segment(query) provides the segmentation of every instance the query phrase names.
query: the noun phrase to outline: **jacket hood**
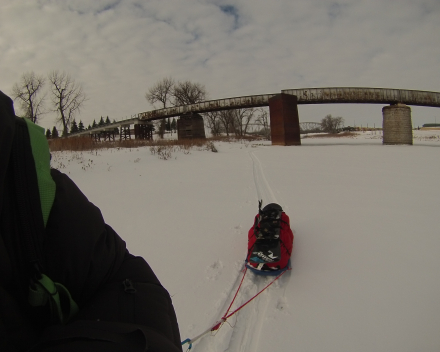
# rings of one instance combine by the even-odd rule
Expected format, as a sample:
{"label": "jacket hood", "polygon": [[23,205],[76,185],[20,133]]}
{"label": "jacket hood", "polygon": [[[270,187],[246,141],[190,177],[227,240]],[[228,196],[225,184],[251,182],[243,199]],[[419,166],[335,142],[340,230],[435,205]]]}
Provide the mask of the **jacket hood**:
{"label": "jacket hood", "polygon": [[[42,213],[44,224],[46,225],[54,199],[56,187],[54,182],[50,174],[50,154],[47,140],[44,133],[44,128],[36,125],[24,117],[26,123],[29,136],[29,141],[23,141],[26,145],[30,144],[37,177]],[[22,119],[15,115],[12,99],[0,91],[0,185],[0,199],[2,199],[4,190],[6,186],[5,181],[5,177],[7,169],[11,156],[11,149],[14,138],[17,138],[15,131],[15,126],[18,119]],[[0,212],[2,206],[0,201]]]}

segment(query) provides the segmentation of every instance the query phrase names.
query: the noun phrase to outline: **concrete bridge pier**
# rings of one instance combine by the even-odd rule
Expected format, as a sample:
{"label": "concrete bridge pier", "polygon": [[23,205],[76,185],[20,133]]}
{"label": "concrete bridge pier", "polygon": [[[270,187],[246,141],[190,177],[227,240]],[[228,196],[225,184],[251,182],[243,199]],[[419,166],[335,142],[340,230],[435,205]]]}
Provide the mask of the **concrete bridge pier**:
{"label": "concrete bridge pier", "polygon": [[386,106],[382,109],[383,117],[383,144],[403,144],[412,145],[413,143],[412,123],[411,116],[411,108],[404,104],[399,103],[388,106]]}
{"label": "concrete bridge pier", "polygon": [[270,124],[271,132],[271,139],[272,145],[281,145],[285,146],[296,145],[301,145],[299,119],[297,104],[297,96],[288,94],[282,94],[278,94],[269,99]]}

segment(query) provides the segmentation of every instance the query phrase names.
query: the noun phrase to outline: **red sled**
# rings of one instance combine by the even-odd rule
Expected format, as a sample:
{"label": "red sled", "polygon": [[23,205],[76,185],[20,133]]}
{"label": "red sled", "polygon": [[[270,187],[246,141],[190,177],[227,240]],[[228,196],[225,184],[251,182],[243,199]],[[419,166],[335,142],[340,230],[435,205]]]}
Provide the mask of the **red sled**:
{"label": "red sled", "polygon": [[290,268],[290,259],[292,251],[294,235],[290,227],[290,220],[287,214],[283,210],[281,206],[275,203],[270,203],[261,210],[261,200],[259,203],[259,212],[255,217],[254,224],[250,229],[248,233],[248,252],[245,265],[255,273],[263,275],[276,275]]}

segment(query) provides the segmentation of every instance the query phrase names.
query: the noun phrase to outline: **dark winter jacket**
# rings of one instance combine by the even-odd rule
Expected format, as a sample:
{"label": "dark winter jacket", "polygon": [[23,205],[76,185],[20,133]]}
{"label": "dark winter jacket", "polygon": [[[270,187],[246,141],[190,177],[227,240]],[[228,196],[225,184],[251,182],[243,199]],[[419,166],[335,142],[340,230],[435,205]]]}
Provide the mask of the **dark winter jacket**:
{"label": "dark winter jacket", "polygon": [[[91,203],[67,176],[53,169],[49,173],[44,170],[49,162],[41,148],[41,142],[36,141],[34,126],[15,116],[11,100],[0,91],[0,351],[151,351],[166,352],[181,351],[179,331],[176,318],[170,297],[144,259],[130,254],[126,248],[125,243],[103,219],[100,210]],[[72,301],[79,309],[67,323],[57,321],[53,306],[49,303],[31,306],[29,292],[33,290],[36,277],[47,276],[60,289],[65,288],[70,296],[70,300],[60,293],[62,311],[68,311]]]}

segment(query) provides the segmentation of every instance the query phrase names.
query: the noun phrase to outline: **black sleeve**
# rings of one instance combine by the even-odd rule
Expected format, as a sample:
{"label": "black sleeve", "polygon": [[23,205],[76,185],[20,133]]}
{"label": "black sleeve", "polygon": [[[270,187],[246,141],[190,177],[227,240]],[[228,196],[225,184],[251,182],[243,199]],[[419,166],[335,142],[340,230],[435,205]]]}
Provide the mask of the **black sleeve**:
{"label": "black sleeve", "polygon": [[45,244],[46,262],[48,276],[66,286],[81,309],[70,327],[76,331],[82,322],[98,321],[112,323],[112,329],[125,329],[129,326],[143,332],[149,345],[156,351],[181,351],[179,330],[175,313],[169,293],[162,286],[147,262],[142,258],[131,255],[125,247],[125,243],[110,226],[106,225],[99,209],[87,200],[70,178],[54,169],[52,175],[57,187],[55,200],[47,226],[47,239]]}
{"label": "black sleeve", "polygon": [[110,227],[106,225],[99,209],[88,200],[69,177],[56,170],[52,170],[51,174],[56,184],[56,196],[46,228],[46,238],[44,247],[46,272],[49,277],[67,287],[75,301],[81,306],[90,299],[104,283],[110,279],[121,265],[125,255],[125,243]]}

